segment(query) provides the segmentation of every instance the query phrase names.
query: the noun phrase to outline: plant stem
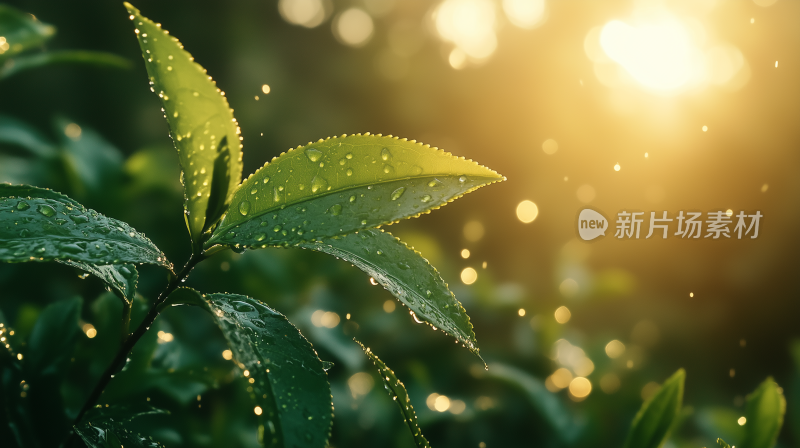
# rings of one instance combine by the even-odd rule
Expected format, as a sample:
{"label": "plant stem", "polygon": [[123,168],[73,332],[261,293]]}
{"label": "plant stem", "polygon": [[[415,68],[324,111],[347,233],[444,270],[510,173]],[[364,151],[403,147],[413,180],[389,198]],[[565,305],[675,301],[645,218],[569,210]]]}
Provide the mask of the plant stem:
{"label": "plant stem", "polygon": [[[167,299],[169,295],[183,283],[193,268],[207,257],[202,253],[195,253],[187,262],[181,271],[171,279],[167,286],[160,294],[141,323],[134,332],[123,339],[122,344],[115,357],[100,379],[74,421],[73,426],[79,423],[87,411],[94,406],[118,369],[125,363],[130,352],[141,337],[145,334],[159,314],[159,308]],[[128,327],[124,324],[130,322],[130,307],[127,307],[127,317],[123,315],[123,327]],[[70,439],[76,434],[72,429],[62,446],[68,446]],[[123,328],[123,333],[127,335],[127,328]]]}

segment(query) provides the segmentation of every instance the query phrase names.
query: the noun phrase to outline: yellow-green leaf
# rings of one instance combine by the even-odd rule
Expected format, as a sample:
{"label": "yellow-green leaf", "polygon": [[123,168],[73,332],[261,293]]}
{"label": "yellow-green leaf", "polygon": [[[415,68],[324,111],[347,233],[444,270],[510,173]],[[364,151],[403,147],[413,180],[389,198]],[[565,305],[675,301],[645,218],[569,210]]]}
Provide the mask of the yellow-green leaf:
{"label": "yellow-green leaf", "polygon": [[[227,184],[220,188],[222,196],[218,203],[227,204],[231,194],[239,184],[242,170],[240,132],[224,94],[206,73],[205,69],[197,63],[176,38],[171,36],[157,24],[145,17],[132,5],[125,3],[143,54],[151,88],[160,98],[174,144],[179,154],[185,195],[185,218],[193,241],[197,242],[202,232],[211,227],[224,211],[223,207],[208,208],[215,181],[221,181]],[[223,176],[216,172],[222,169],[227,170]]]}
{"label": "yellow-green leaf", "polygon": [[657,448],[663,446],[679,418],[682,405],[685,377],[684,369],[680,369],[665,381],[652,397],[647,400],[636,415],[629,431],[624,448]]}
{"label": "yellow-green leaf", "polygon": [[45,24],[34,18],[31,14],[27,14],[10,6],[0,4],[0,62],[8,57],[31,49],[41,45],[48,39],[54,35],[56,31],[52,25]]}
{"label": "yellow-green leaf", "polygon": [[371,351],[372,350],[357,341],[366,354],[377,368],[387,391],[394,401],[398,404],[406,424],[413,435],[415,443],[418,448],[431,448],[429,443],[422,433],[415,412],[411,403],[406,389],[403,383],[399,380],[391,369]]}
{"label": "yellow-green leaf", "polygon": [[741,448],[772,448],[775,444],[783,423],[786,406],[786,402],[781,389],[775,381],[770,377],[760,384],[758,388],[748,396],[745,415],[746,421],[744,426],[745,432],[744,439],[741,444],[736,444]]}
{"label": "yellow-green leaf", "polygon": [[227,213],[206,245],[220,244],[259,247],[274,245],[287,245],[339,235],[392,223],[404,218],[414,217],[440,207],[482,186],[503,180],[503,176],[474,162],[417,142],[390,136],[358,134],[321,140],[286,152],[251,175],[235,193]]}

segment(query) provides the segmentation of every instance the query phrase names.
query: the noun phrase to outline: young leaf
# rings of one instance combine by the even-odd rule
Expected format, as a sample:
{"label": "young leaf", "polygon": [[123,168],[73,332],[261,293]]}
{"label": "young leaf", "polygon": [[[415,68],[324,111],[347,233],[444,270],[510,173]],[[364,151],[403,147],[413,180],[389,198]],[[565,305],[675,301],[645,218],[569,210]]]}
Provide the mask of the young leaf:
{"label": "young leaf", "polygon": [[548,423],[560,439],[570,444],[576,440],[580,434],[580,428],[576,426],[569,411],[557,396],[547,390],[542,381],[515,367],[500,363],[492,363],[485,373],[486,378],[494,378],[506,382],[522,390],[528,400],[533,406],[541,417]]}
{"label": "young leaf", "polygon": [[111,420],[103,420],[97,423],[89,422],[75,426],[74,431],[86,444],[88,448],[164,448],[164,445],[154,441],[139,434],[127,430],[122,423]]}
{"label": "young leaf", "polygon": [[[263,423],[258,433],[265,446],[286,447],[326,447],[332,422],[332,408],[330,387],[322,362],[311,345],[284,316],[256,300],[246,296],[231,294],[205,294],[202,298],[228,342],[236,362],[251,380],[252,396],[258,406],[255,411]],[[174,302],[190,304],[194,301],[183,297]],[[180,294],[185,295],[192,291],[183,287]]]}
{"label": "young leaf", "polygon": [[731,448],[731,446],[722,439],[720,438],[718,438],[716,442],[722,448]]}
{"label": "young leaf", "polygon": [[680,415],[682,403],[685,379],[685,373],[684,369],[680,369],[666,380],[653,396],[645,402],[635,417],[626,439],[624,448],[658,448],[664,444]]}
{"label": "young leaf", "polygon": [[[214,225],[215,216],[207,211],[212,192],[216,187],[221,189],[221,203],[227,205],[231,194],[240,183],[242,167],[239,129],[224,95],[206,73],[205,69],[194,61],[178,40],[147,18],[129,3],[125,3],[131,19],[141,48],[152,90],[159,95],[175,146],[179,153],[185,196],[185,218],[193,241],[197,242],[202,232]],[[227,142],[227,163],[218,162],[224,138]],[[226,169],[226,174],[222,176],[216,171]],[[220,186],[214,186],[215,181],[225,182]]]}
{"label": "young leaf", "polygon": [[131,63],[126,59],[111,53],[94,51],[78,50],[66,50],[62,51],[54,51],[22,56],[13,59],[13,64],[4,64],[0,69],[0,81],[24,71],[54,64],[78,64],[89,65],[104,68],[127,69],[131,67]]}
{"label": "young leaf", "polygon": [[418,448],[431,448],[429,443],[422,433],[418,423],[416,415],[404,385],[396,376],[393,371],[386,366],[369,348],[364,346],[361,342],[355,341],[359,343],[366,354],[377,368],[382,379],[386,390],[392,398],[398,405],[405,421],[414,438],[415,443]]}
{"label": "young leaf", "polygon": [[101,280],[108,286],[118,291],[128,301],[132,300],[136,292],[138,279],[138,272],[133,264],[103,265],[95,265],[79,261],[61,260],[56,260],[57,262],[71,266],[82,270],[97,277]]}
{"label": "young leaf", "polygon": [[392,223],[404,218],[414,217],[440,207],[482,186],[503,180],[497,173],[474,162],[416,142],[389,136],[360,134],[326,139],[291,150],[274,159],[245,180],[235,193],[228,211],[205,246],[217,244],[263,247],[273,245],[288,245],[335,236]]}
{"label": "young leaf", "polygon": [[390,234],[380,229],[367,229],[354,234],[327,239],[323,242],[306,242],[299,246],[329,254],[351,263],[375,279],[408,307],[418,319],[444,331],[458,340],[474,353],[479,355],[476,338],[468,316],[462,305],[455,297],[434,267],[429,264],[420,254]]}
{"label": "young leaf", "polygon": [[96,265],[128,263],[145,263],[163,266],[171,270],[172,266],[161,251],[148,239],[124,222],[109,218],[84,207],[72,199],[51,190],[21,185],[0,184],[0,261],[13,262],[36,261],[70,261]]}
{"label": "young leaf", "polygon": [[760,384],[756,390],[748,396],[745,415],[746,419],[744,441],[738,446],[742,448],[770,448],[774,446],[783,423],[786,406],[786,402],[781,389],[775,381],[770,377]]}
{"label": "young leaf", "polygon": [[7,5],[0,4],[0,35],[4,38],[0,46],[0,61],[8,57],[41,45],[48,39],[55,34],[55,28],[39,21],[32,16]]}

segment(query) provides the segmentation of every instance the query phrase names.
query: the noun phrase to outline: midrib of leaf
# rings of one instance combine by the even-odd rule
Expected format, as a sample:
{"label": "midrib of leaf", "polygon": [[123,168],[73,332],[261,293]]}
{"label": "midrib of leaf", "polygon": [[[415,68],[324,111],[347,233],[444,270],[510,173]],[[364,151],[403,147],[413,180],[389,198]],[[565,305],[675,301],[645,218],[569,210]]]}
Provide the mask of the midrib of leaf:
{"label": "midrib of leaf", "polygon": [[[476,163],[417,142],[390,136],[358,134],[327,139],[291,150],[274,159],[245,180],[235,193],[228,211],[206,246],[217,244],[237,244],[254,247],[298,243],[385,225],[432,211],[478,188],[505,179],[497,173]],[[345,215],[355,207],[377,207],[371,211],[361,210],[358,220]],[[270,214],[275,216],[259,223],[255,219]],[[258,225],[267,227],[259,232]]]}
{"label": "midrib of leaf", "polygon": [[222,199],[225,204],[240,182],[242,170],[240,132],[224,94],[209,77],[203,67],[196,63],[190,54],[184,50],[180,42],[161,27],[145,17],[132,5],[124,3],[134,23],[153,92],[160,97],[173,141],[179,155],[185,194],[186,222],[194,241],[198,240],[200,234],[213,223],[207,222],[207,208],[212,189],[213,174],[217,157],[217,146],[227,137],[230,159],[228,184]]}

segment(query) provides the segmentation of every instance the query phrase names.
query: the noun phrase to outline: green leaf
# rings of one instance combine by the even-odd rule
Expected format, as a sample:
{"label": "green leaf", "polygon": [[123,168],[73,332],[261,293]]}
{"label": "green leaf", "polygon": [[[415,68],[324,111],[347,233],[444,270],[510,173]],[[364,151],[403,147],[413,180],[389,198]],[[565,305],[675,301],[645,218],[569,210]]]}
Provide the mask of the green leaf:
{"label": "green leaf", "polygon": [[0,184],[0,261],[13,262],[54,260],[80,262],[95,265],[130,263],[145,263],[163,266],[171,270],[172,266],[161,251],[146,237],[125,223],[102,215],[81,205],[72,199],[51,190],[21,185]]}
{"label": "green leaf", "polygon": [[474,353],[479,355],[476,338],[466,311],[450,290],[437,271],[417,252],[390,234],[380,229],[367,229],[354,234],[328,239],[323,242],[307,242],[299,246],[329,254],[351,263],[371,276],[408,307],[418,319],[444,331],[458,340]]}
{"label": "green leaf", "polygon": [[57,150],[54,146],[42,132],[29,124],[12,117],[4,115],[0,115],[0,142],[17,146],[27,150],[32,154],[39,157],[46,158],[56,156]]}
{"label": "green leaf", "polygon": [[645,402],[635,417],[626,439],[624,448],[658,448],[664,444],[680,415],[682,403],[685,379],[685,373],[684,369],[680,369],[666,380],[653,396]]}
{"label": "green leaf", "polygon": [[[322,362],[311,345],[283,315],[250,297],[232,294],[207,294],[202,297],[229,345],[237,363],[253,381],[251,396],[261,409],[259,436],[265,446],[276,447],[326,447],[332,422],[332,408],[330,387]],[[191,290],[183,289],[182,296]]]}
{"label": "green leaf", "polygon": [[53,51],[35,54],[16,57],[11,61],[6,62],[0,69],[0,80],[8,78],[24,71],[54,64],[77,64],[93,66],[101,68],[128,69],[132,66],[131,62],[124,58],[111,53],[95,51],[77,50],[63,50],[61,51]]}
{"label": "green leaf", "polygon": [[[142,16],[138,10],[128,3],[124,3],[136,28],[136,33],[143,55],[152,90],[159,95],[175,146],[179,153],[185,196],[185,218],[193,241],[197,242],[202,232],[214,225],[213,214],[207,211],[213,188],[221,188],[221,203],[227,205],[241,178],[241,148],[238,125],[224,95],[206,73],[205,69],[197,64],[176,38],[171,36],[157,24]],[[226,138],[228,163],[220,165],[218,156]],[[225,164],[227,173],[221,176],[217,171]],[[214,181],[224,182],[228,184],[214,187]]]}
{"label": "green leaf", "polygon": [[78,261],[60,260],[55,260],[60,263],[68,265],[84,271],[97,277],[110,287],[116,289],[126,300],[131,301],[136,293],[138,278],[138,272],[133,264],[105,265],[95,265],[88,263]]}
{"label": "green leaf", "polygon": [[756,390],[748,396],[745,414],[746,422],[744,426],[745,434],[743,442],[738,447],[743,448],[770,448],[774,446],[782,426],[786,407],[786,402],[782,390],[774,380],[770,377],[760,384]]}
{"label": "green leaf", "polygon": [[377,368],[386,390],[392,398],[398,405],[405,421],[414,438],[415,443],[418,448],[430,448],[430,444],[423,435],[418,423],[417,418],[404,384],[399,380],[391,369],[372,352],[370,348],[366,347],[360,342],[355,341],[359,343],[366,354]]}
{"label": "green leaf", "polygon": [[294,244],[350,233],[362,229],[377,227],[426,213],[484,185],[503,180],[497,173],[474,162],[416,142],[389,136],[360,134],[331,138],[291,150],[274,159],[245,180],[235,193],[229,209],[205,247],[220,244],[259,247]]}
{"label": "green leaf", "polygon": [[720,438],[718,438],[716,442],[722,448],[731,448],[731,446],[722,439]]}
{"label": "green leaf", "polygon": [[486,378],[494,378],[506,382],[523,391],[526,397],[540,415],[550,426],[562,441],[570,443],[576,440],[580,434],[580,429],[576,425],[569,411],[558,397],[546,389],[542,381],[515,367],[500,363],[491,363],[485,373]]}
{"label": "green leaf", "polygon": [[28,341],[28,345],[25,355],[25,371],[30,375],[38,378],[61,374],[69,363],[76,339],[81,333],[79,322],[82,300],[79,296],[71,299],[58,301],[45,308],[39,316]]}
{"label": "green leaf", "polygon": [[101,422],[109,421],[128,422],[136,418],[149,415],[167,415],[171,412],[148,405],[139,403],[140,404],[117,404],[106,407],[102,407],[98,405],[86,412],[81,421],[82,422],[90,422],[95,425]]}
{"label": "green leaf", "polygon": [[163,448],[163,445],[139,434],[127,430],[122,423],[110,420],[103,420],[97,423],[88,422],[84,424],[76,425],[74,429],[76,433],[84,442],[90,448]]}
{"label": "green leaf", "polygon": [[0,36],[4,37],[2,45],[0,43],[0,61],[6,58],[41,45],[48,39],[55,34],[55,27],[41,22],[36,19],[30,14],[24,13],[10,6],[6,5],[0,4]]}

